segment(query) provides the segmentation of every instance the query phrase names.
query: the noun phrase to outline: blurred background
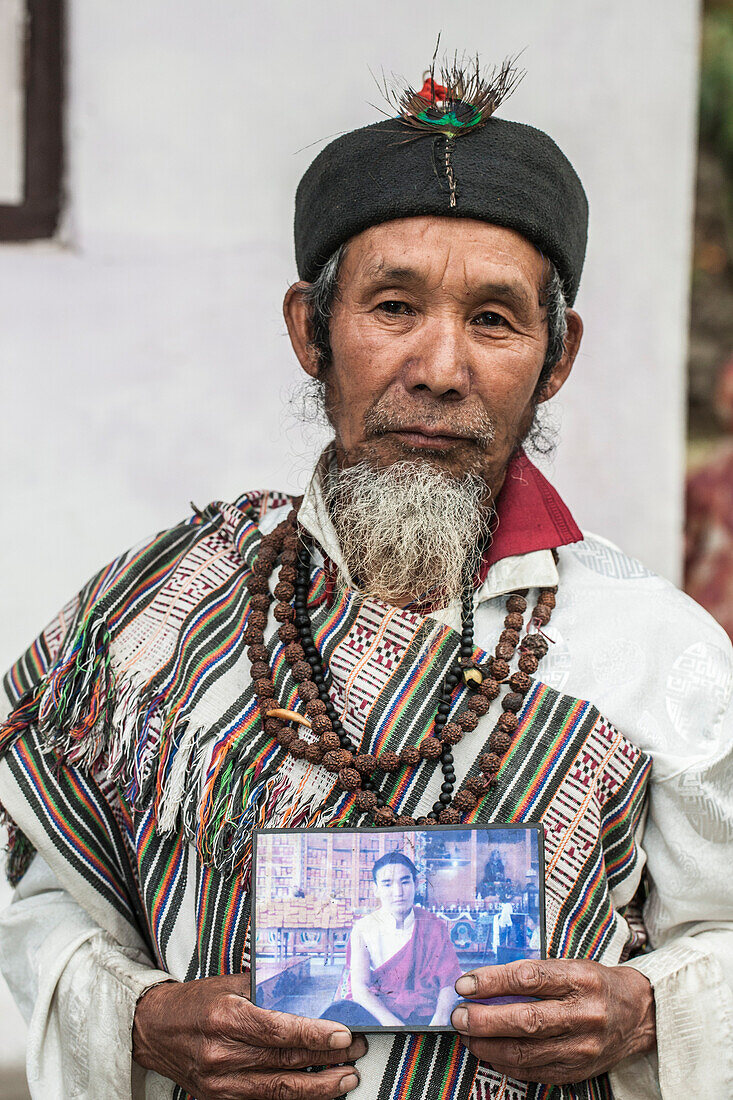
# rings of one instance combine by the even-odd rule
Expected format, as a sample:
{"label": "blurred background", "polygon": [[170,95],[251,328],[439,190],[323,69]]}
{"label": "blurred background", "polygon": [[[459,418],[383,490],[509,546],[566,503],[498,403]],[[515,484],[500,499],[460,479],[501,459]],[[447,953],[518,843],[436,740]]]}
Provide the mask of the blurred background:
{"label": "blurred background", "polygon": [[697,164],[688,367],[688,463],[686,529],[685,586],[688,592],[708,609],[733,637],[733,2],[729,0],[708,0],[703,10],[699,88],[699,139]]}
{"label": "blurred background", "polygon": [[[302,418],[298,373],[280,314],[281,297],[296,275],[292,251],[292,202],[297,180],[329,137],[380,117],[382,102],[373,75],[395,73],[419,82],[440,31],[444,48],[479,52],[487,64],[521,51],[526,77],[500,114],[548,129],[575,164],[590,196],[591,221],[588,255],[578,304],[587,330],[574,374],[550,415],[559,446],[542,461],[583,527],[602,534],[688,590],[733,634],[733,2],[700,4],[695,0],[515,0],[511,5],[475,0],[354,3],[232,0],[0,0],[0,369],[2,400],[0,524],[0,664],[7,666],[55,612],[100,565],[131,544],[187,514],[190,499],[201,505],[262,486],[301,490],[324,434]],[[0,1098],[23,1098],[23,1023],[0,981]]]}

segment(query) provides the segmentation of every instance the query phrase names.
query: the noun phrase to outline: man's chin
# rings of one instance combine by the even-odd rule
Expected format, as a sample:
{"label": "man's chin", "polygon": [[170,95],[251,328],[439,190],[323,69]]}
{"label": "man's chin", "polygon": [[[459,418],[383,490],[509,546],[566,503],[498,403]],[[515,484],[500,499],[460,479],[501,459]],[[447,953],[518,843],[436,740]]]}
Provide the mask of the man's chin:
{"label": "man's chin", "polygon": [[411,443],[398,433],[388,433],[369,440],[348,454],[344,454],[340,464],[344,466],[353,466],[363,462],[378,470],[386,469],[400,462],[409,462],[432,468],[448,477],[459,480],[468,475],[484,478],[486,466],[490,464],[490,457],[474,443],[462,440],[450,445],[427,445]]}

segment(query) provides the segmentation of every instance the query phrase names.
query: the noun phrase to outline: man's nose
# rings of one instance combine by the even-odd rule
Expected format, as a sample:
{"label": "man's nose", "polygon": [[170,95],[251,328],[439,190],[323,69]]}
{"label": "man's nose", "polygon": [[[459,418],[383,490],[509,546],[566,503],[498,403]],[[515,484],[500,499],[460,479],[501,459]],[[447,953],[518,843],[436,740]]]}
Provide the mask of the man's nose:
{"label": "man's nose", "polygon": [[404,384],[410,392],[425,392],[436,398],[461,400],[469,394],[471,383],[471,372],[463,322],[446,320],[425,326],[412,348],[404,367]]}

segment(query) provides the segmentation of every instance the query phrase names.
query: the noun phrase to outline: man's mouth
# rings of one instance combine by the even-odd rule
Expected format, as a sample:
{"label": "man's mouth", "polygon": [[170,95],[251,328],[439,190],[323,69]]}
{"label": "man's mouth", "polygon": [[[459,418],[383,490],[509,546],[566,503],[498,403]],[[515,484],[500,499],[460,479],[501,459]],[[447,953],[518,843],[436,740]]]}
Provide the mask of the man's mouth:
{"label": "man's mouth", "polygon": [[470,441],[467,436],[437,428],[418,424],[405,427],[391,429],[386,433],[394,436],[409,447],[430,450],[444,450]]}

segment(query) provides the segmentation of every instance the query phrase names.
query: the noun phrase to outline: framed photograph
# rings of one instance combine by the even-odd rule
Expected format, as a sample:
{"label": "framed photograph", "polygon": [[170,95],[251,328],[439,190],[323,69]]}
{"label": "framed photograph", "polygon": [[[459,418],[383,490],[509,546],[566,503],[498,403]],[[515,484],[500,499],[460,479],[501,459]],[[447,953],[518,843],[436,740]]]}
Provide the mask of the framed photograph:
{"label": "framed photograph", "polygon": [[545,957],[543,829],[539,824],[492,825],[373,829],[256,830],[254,836],[252,960],[252,1000],[259,1007],[341,1022],[360,1031],[450,1031],[450,1014],[461,999],[454,991],[454,982],[465,971],[519,959]]}

